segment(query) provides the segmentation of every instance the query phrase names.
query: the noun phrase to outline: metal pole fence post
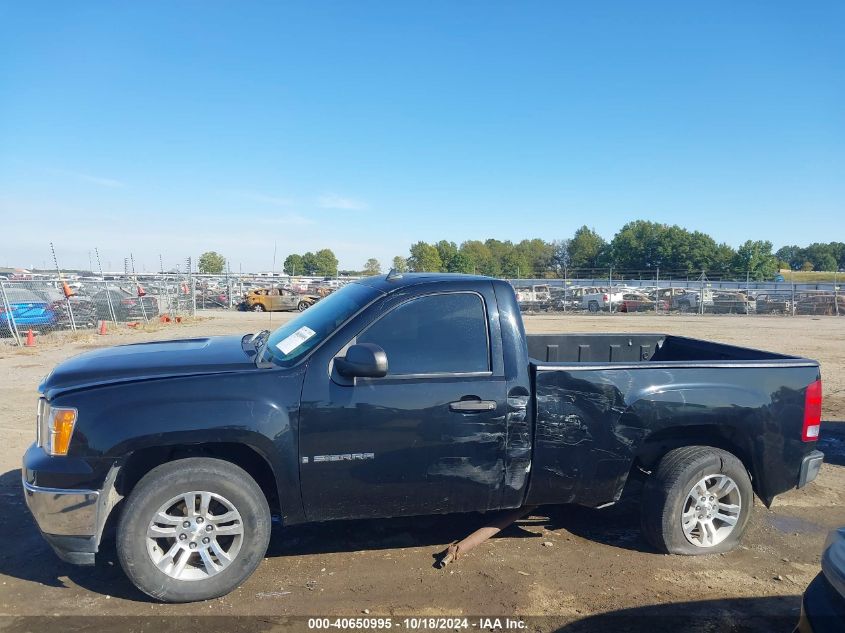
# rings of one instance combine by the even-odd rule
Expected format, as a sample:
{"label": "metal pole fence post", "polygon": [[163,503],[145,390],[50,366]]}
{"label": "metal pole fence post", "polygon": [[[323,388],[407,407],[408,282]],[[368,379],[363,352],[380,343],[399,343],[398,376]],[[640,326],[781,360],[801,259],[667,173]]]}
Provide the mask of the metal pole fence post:
{"label": "metal pole fence post", "polygon": [[4,282],[0,281],[0,294],[2,294],[2,300],[4,312],[7,316],[7,320],[9,327],[10,333],[15,340],[18,347],[22,346],[18,329],[14,314],[7,296]]}
{"label": "metal pole fence post", "polygon": [[660,293],[659,276],[660,270],[659,265],[656,269],[656,275],[655,282],[656,286],[655,293],[656,298],[655,305],[655,313],[657,314],[659,311],[659,301]]}
{"label": "metal pole fence post", "polygon": [[796,314],[796,308],[795,303],[796,299],[795,294],[795,285],[794,278],[793,276],[791,287],[791,315],[794,317]]}
{"label": "metal pole fence post", "polygon": [[837,271],[834,271],[834,299],[835,313],[838,317],[840,313],[839,309],[838,294],[837,275]]}
{"label": "metal pole fence post", "polygon": [[746,316],[750,314],[749,305],[750,307],[750,270],[747,270],[746,283],[746,293],[745,312]]}

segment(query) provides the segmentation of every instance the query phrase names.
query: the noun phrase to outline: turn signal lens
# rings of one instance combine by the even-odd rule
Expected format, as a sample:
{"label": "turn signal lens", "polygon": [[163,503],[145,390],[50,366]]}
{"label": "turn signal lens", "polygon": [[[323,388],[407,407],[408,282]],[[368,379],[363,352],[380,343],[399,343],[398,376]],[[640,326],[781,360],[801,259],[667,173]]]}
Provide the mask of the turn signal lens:
{"label": "turn signal lens", "polygon": [[48,453],[55,456],[66,455],[68,451],[77,416],[77,410],[73,408],[66,408],[59,407],[51,409],[51,416],[48,441],[45,447]]}
{"label": "turn signal lens", "polygon": [[805,394],[805,404],[803,425],[802,432],[802,441],[807,442],[818,441],[820,429],[822,401],[822,383],[820,379],[808,385]]}

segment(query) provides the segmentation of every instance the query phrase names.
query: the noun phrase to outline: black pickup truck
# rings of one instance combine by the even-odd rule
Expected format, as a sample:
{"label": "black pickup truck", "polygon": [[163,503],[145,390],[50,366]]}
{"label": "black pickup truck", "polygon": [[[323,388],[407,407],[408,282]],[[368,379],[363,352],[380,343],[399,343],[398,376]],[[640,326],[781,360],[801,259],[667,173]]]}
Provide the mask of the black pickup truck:
{"label": "black pickup truck", "polygon": [[641,483],[643,534],[657,551],[681,554],[719,553],[736,546],[747,524],[755,493],[766,505],[779,493],[805,485],[817,475],[824,455],[815,450],[820,425],[821,385],[817,361],[662,334],[563,334],[526,336],[513,289],[505,282],[484,277],[434,274],[393,274],[352,283],[273,332],[125,345],[85,353],[58,365],[40,386],[36,440],[22,460],[25,497],[42,533],[63,560],[92,565],[108,517],[115,515],[117,556],[134,585],[164,602],[199,600],[228,593],[254,571],[267,549],[273,513],[286,525],[312,521],[513,509],[528,505],[572,503],[598,507],[616,503],[629,481]]}

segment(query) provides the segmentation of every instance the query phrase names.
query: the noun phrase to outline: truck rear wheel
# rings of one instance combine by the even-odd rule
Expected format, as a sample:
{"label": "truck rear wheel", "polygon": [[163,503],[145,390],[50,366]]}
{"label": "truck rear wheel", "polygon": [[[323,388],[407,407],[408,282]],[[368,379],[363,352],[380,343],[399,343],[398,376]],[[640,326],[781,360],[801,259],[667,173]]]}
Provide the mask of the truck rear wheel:
{"label": "truck rear wheel", "polygon": [[137,588],[156,599],[166,602],[189,602],[219,597],[232,591],[251,575],[263,558],[269,542],[271,523],[270,511],[266,499],[258,485],[244,470],[226,461],[207,458],[187,458],[173,461],[157,467],[141,479],[128,498],[117,528],[117,553],[124,571]]}
{"label": "truck rear wheel", "polygon": [[731,550],[738,544],[745,530],[753,504],[753,492],[750,478],[742,462],[733,454],[717,448],[704,446],[690,446],[672,450],[665,455],[643,489],[643,497],[641,523],[644,537],[660,552],[689,555],[718,553]]}

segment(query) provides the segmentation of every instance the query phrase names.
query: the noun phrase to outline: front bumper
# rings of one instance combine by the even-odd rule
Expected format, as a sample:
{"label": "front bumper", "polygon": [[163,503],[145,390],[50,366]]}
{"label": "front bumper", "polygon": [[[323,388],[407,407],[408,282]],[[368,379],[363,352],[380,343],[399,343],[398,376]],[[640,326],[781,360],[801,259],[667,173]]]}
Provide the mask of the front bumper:
{"label": "front bumper", "polygon": [[45,539],[61,559],[74,564],[93,565],[98,546],[100,503],[101,491],[46,488],[33,485],[24,480],[23,486],[26,503]]}
{"label": "front bumper", "polygon": [[815,450],[804,457],[800,469],[799,476],[798,489],[813,481],[818,475],[824,459],[824,454],[820,451]]}
{"label": "front bumper", "polygon": [[66,457],[55,458],[46,456],[42,449],[34,445],[24,455],[22,484],[25,501],[43,536],[62,560],[78,565],[93,565],[105,524],[109,514],[120,498],[115,489],[114,483],[120,466],[116,463],[103,467],[104,476],[94,477],[94,471],[81,461]]}

